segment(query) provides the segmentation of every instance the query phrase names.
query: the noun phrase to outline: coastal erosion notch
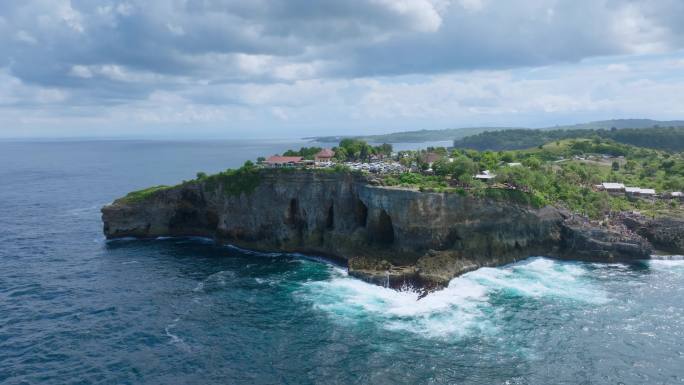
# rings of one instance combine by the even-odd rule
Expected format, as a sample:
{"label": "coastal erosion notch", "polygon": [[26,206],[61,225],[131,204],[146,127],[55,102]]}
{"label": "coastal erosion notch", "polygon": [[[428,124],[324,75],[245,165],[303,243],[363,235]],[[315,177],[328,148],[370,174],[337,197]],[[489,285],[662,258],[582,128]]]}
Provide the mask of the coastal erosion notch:
{"label": "coastal erosion notch", "polygon": [[251,190],[229,193],[200,180],[157,191],[144,199],[134,200],[120,199],[102,209],[105,235],[109,238],[199,235],[257,250],[312,253],[346,260],[351,274],[369,281],[399,286],[409,282],[429,288],[443,286],[456,276],[483,266],[497,266],[535,255],[607,261],[647,259],[651,252],[650,243],[640,235],[598,227],[551,206],[535,208],[504,201],[445,193],[422,192],[412,189],[372,185],[365,177],[346,172],[319,172],[307,170],[284,172],[261,170],[258,181]]}

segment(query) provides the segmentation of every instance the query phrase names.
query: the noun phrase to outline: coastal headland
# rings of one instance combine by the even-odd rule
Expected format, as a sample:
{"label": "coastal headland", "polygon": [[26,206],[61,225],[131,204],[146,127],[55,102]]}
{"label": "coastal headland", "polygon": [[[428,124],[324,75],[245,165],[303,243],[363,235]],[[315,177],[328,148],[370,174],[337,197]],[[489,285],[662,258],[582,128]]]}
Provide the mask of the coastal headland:
{"label": "coastal headland", "polygon": [[[350,274],[372,282],[398,287],[407,283],[429,289],[444,286],[454,277],[483,266],[497,266],[535,255],[610,262],[648,259],[654,248],[649,240],[636,232],[594,225],[590,221],[553,206],[536,207],[511,202],[444,192],[426,192],[408,188],[373,185],[373,179],[356,173],[339,171],[254,169],[247,175],[232,175],[221,178],[192,181],[178,186],[149,191],[143,196],[128,196],[102,208],[105,235],[109,238],[128,237],[203,236],[250,249],[310,253],[347,261]],[[656,225],[640,223],[646,230]]]}

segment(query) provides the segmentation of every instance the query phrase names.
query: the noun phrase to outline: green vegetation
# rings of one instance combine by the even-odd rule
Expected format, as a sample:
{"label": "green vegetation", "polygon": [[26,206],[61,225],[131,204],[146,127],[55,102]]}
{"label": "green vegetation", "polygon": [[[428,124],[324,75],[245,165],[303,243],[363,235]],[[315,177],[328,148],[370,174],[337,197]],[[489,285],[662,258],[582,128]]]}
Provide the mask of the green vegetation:
{"label": "green vegetation", "polygon": [[332,149],[335,153],[335,159],[339,161],[368,161],[372,155],[390,156],[392,152],[392,146],[389,144],[384,144],[377,146],[373,146],[362,140],[352,139],[342,139],[338,146]]}
{"label": "green vegetation", "polygon": [[498,131],[488,131],[454,141],[454,147],[481,150],[492,150],[497,151],[506,150],[525,149],[539,146],[551,142],[574,138],[590,138],[611,139],[615,142],[671,151],[684,151],[684,127],[655,127],[650,128],[631,128],[619,129],[614,127],[610,129],[575,129],[537,130],[521,129]]}
{"label": "green vegetation", "polygon": [[134,203],[143,201],[151,197],[156,193],[171,188],[171,186],[159,185],[160,186],[155,186],[140,190],[131,192],[124,197],[119,199],[118,201],[124,203]]}
{"label": "green vegetation", "polygon": [[[454,150],[450,155],[435,162],[432,167],[434,175],[408,173],[398,176],[386,176],[383,181],[386,185],[417,188],[423,191],[465,192],[474,196],[527,204],[538,207],[548,204],[565,205],[568,209],[596,218],[612,211],[632,210],[653,211],[667,207],[669,202],[657,200],[630,199],[623,195],[611,195],[603,191],[597,191],[595,186],[603,182],[620,182],[630,186],[655,189],[660,192],[669,191],[680,191],[684,189],[684,156],[680,153],[670,153],[618,143],[612,140],[595,137],[591,139],[558,140],[529,150],[499,151]],[[497,176],[488,184],[474,179],[473,175],[484,170],[489,170]],[[415,164],[421,157],[421,152],[412,152],[403,159]]]}
{"label": "green vegetation", "polygon": [[210,176],[206,176],[200,180],[204,182],[207,190],[214,191],[219,188],[222,188],[223,193],[232,196],[237,196],[243,193],[249,193],[253,191],[257,188],[261,181],[260,169],[254,165],[251,161],[247,161],[243,166],[237,169],[230,169]]}
{"label": "green vegetation", "polygon": [[283,156],[300,156],[308,160],[313,160],[316,154],[320,152],[323,149],[319,147],[303,147],[298,150],[289,150],[283,153]]}

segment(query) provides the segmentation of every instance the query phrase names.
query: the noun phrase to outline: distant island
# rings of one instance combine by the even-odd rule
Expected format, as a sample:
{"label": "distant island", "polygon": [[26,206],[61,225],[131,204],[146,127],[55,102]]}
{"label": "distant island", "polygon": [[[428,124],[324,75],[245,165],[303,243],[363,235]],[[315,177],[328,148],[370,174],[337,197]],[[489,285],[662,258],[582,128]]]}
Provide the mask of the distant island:
{"label": "distant island", "polygon": [[[312,253],[345,261],[351,274],[375,283],[398,287],[408,284],[429,289],[446,285],[454,277],[482,266],[496,266],[534,255],[600,261],[629,261],[648,258],[654,250],[684,253],[684,154],[671,149],[684,133],[681,129],[653,128],[644,136],[641,129],[615,128],[547,131],[553,140],[529,148],[493,151],[464,148],[431,148],[415,151],[394,151],[390,144],[372,145],[360,139],[344,139],[332,148],[307,147],[278,154],[266,154],[240,168],[211,175],[198,171],[197,178],[174,186],[158,186],[130,193],[102,209],[105,233],[108,238],[200,235],[244,247],[261,250]],[[512,148],[523,144],[515,131],[498,131],[498,143]],[[548,138],[537,130],[529,132],[533,140]],[[621,143],[636,138],[645,145]]]}
{"label": "distant island", "polygon": [[[483,132],[487,132],[520,129],[532,129],[523,127],[465,127],[463,128],[456,128],[433,130],[423,130],[399,132],[375,135],[355,136],[342,135],[334,136],[323,136],[303,138],[310,140],[323,143],[335,143],[345,138],[349,138],[362,140],[373,143],[418,143],[442,141],[451,141],[478,134]],[[672,127],[684,127],[684,120],[663,121],[648,119],[613,119],[572,125],[554,126],[543,128],[537,130],[582,130],[587,129],[592,130],[618,128],[616,129],[631,128]]]}

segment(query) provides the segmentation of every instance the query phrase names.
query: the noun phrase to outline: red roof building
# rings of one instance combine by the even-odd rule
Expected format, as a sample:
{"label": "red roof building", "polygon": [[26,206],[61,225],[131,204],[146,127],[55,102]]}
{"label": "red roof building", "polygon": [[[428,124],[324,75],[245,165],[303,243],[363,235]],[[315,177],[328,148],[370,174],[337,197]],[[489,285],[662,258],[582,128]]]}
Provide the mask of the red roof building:
{"label": "red roof building", "polygon": [[298,156],[271,156],[264,162],[270,167],[294,167],[302,163],[303,158]]}
{"label": "red roof building", "polygon": [[324,148],[326,149],[323,149],[315,155],[315,161],[318,162],[327,162],[331,161],[335,154],[335,152],[330,149]]}

